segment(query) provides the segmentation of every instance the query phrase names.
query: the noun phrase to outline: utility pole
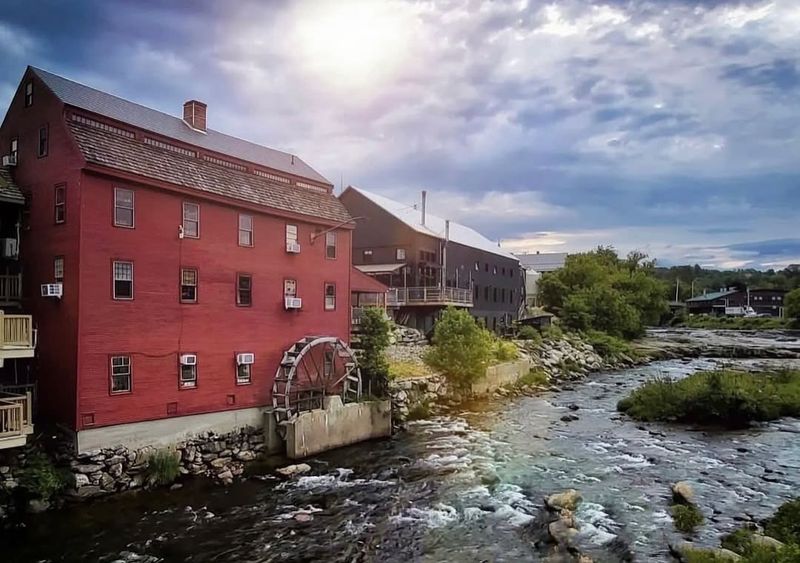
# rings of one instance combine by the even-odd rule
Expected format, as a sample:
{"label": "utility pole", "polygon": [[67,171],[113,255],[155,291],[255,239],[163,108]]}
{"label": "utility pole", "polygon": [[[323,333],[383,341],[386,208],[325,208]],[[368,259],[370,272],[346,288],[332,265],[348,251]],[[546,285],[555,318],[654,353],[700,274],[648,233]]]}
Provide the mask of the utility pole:
{"label": "utility pole", "polygon": [[675,297],[675,301],[678,302],[679,300],[679,291],[680,279],[678,278],[676,278],[676,284]]}

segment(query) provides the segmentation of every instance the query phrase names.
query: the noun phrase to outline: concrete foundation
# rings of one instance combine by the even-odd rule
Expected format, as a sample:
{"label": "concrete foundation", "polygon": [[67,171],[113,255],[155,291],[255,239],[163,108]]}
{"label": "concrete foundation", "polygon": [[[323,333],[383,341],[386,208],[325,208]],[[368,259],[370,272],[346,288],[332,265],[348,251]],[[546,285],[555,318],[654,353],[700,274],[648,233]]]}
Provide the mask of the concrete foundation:
{"label": "concrete foundation", "polygon": [[485,377],[479,381],[472,384],[472,394],[481,395],[489,393],[503,386],[516,383],[518,379],[529,372],[532,366],[531,362],[527,359],[498,364],[487,368]]}
{"label": "concrete foundation", "polygon": [[162,447],[171,446],[185,441],[190,438],[209,431],[221,434],[228,433],[246,427],[261,428],[264,424],[266,409],[262,407],[177,417],[97,428],[76,432],[76,441],[77,453],[121,446],[131,449],[137,449],[147,446]]}
{"label": "concrete foundation", "polygon": [[376,438],[391,436],[391,404],[389,400],[343,404],[338,396],[326,397],[324,408],[303,413],[286,425],[286,454],[288,458],[297,459],[358,442]]}

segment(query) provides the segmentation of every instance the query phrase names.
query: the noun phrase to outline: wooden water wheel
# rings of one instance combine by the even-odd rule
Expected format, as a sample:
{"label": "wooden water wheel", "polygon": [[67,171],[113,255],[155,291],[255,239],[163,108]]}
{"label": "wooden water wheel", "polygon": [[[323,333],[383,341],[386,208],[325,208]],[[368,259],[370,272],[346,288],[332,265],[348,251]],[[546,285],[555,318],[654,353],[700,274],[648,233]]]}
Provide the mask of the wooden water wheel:
{"label": "wooden water wheel", "polygon": [[292,345],[285,353],[275,375],[272,392],[273,406],[279,430],[282,434],[285,429],[281,423],[291,420],[301,412],[322,408],[325,396],[339,395],[343,403],[354,402],[360,398],[362,392],[360,371],[355,354],[346,343],[335,337],[321,336],[323,337],[306,337]]}

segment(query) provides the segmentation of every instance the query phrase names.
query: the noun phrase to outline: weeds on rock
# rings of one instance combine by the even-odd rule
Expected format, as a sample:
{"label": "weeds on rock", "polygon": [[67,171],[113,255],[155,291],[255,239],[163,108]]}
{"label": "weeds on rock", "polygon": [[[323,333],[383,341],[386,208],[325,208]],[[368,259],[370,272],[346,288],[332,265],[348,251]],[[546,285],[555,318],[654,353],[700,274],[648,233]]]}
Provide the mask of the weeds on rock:
{"label": "weeds on rock", "polygon": [[672,518],[676,529],[681,532],[687,534],[692,533],[703,523],[704,519],[702,514],[696,506],[689,504],[677,504],[671,507]]}
{"label": "weeds on rock", "polygon": [[150,455],[145,473],[148,482],[153,485],[166,485],[175,481],[180,473],[180,461],[177,453],[168,449],[162,449],[156,451]]}

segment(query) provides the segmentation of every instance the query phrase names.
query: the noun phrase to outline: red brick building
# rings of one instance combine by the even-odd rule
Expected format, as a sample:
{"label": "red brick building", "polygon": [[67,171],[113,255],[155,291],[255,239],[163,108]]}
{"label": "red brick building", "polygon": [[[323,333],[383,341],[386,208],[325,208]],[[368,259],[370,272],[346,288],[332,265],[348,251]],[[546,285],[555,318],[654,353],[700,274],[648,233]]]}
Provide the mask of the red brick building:
{"label": "red brick building", "polygon": [[[121,443],[142,433],[165,439],[205,428],[222,431],[257,420],[271,401],[272,382],[285,349],[310,334],[348,338],[352,223],[345,207],[332,195],[332,184],[299,158],[208,129],[206,105],[192,100],[183,106],[183,120],[116,97],[41,70],[28,67],[0,128],[0,154],[15,152],[16,164],[8,169],[28,201],[22,228],[23,304],[38,324],[37,374],[40,414],[75,431],[80,450]],[[62,282],[62,298],[41,297],[40,285]],[[287,310],[285,296],[300,297],[302,308]],[[254,354],[254,362],[242,368],[237,357],[244,353]]]}

